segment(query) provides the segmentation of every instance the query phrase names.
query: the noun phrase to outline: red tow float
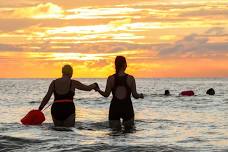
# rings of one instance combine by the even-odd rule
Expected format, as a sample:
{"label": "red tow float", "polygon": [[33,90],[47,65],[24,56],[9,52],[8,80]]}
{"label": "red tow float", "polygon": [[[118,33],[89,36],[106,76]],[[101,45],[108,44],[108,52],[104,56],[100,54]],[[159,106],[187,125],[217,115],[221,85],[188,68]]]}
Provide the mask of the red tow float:
{"label": "red tow float", "polygon": [[45,117],[42,111],[38,110],[32,110],[28,112],[26,116],[21,119],[21,123],[25,125],[40,125],[45,121]]}
{"label": "red tow float", "polygon": [[191,90],[187,90],[189,91],[183,91],[179,94],[182,96],[194,96],[195,95],[193,91]]}

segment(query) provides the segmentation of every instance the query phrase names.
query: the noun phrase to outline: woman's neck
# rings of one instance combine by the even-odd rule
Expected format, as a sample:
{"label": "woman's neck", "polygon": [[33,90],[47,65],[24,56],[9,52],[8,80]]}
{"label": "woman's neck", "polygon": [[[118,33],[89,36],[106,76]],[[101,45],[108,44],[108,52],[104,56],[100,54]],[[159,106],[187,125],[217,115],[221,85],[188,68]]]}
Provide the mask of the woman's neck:
{"label": "woman's neck", "polygon": [[62,75],[62,78],[65,79],[71,79],[71,77],[67,75]]}
{"label": "woman's neck", "polygon": [[120,70],[117,74],[117,75],[122,76],[120,75],[125,75],[126,74],[124,70]]}

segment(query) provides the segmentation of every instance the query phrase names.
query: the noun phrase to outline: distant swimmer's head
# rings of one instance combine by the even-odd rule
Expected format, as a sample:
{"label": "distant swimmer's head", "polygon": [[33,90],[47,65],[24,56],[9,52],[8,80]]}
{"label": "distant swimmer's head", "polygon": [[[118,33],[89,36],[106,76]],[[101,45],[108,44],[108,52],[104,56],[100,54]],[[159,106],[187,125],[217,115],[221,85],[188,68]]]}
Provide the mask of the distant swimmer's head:
{"label": "distant swimmer's head", "polygon": [[207,90],[206,94],[211,95],[215,95],[215,90],[213,88],[209,88],[211,89]]}
{"label": "distant swimmer's head", "polygon": [[123,56],[117,56],[115,60],[115,65],[116,73],[119,73],[120,70],[124,70],[125,71],[127,67],[127,63],[125,57]]}
{"label": "distant swimmer's head", "polygon": [[72,77],[73,73],[73,69],[72,66],[67,64],[68,65],[64,65],[62,68],[62,74],[68,76]]}
{"label": "distant swimmer's head", "polygon": [[165,91],[164,95],[169,96],[170,95],[170,91],[169,90],[165,90]]}

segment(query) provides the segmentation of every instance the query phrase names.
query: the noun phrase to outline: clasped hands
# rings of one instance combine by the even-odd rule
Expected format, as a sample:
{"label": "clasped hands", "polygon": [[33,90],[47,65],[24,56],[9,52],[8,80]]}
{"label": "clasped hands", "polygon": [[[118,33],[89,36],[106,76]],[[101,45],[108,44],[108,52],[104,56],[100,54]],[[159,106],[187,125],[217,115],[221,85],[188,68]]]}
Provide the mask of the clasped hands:
{"label": "clasped hands", "polygon": [[96,91],[100,90],[98,83],[93,83],[92,86],[93,84],[93,89]]}

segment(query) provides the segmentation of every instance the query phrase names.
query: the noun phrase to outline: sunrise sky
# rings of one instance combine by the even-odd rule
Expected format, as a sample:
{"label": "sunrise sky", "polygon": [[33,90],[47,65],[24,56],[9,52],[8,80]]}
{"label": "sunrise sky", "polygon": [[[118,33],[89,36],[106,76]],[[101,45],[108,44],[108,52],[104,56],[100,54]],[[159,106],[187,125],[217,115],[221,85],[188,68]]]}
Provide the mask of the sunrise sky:
{"label": "sunrise sky", "polygon": [[125,55],[128,62],[128,73],[132,74],[136,77],[228,77],[228,0],[116,0],[7,0],[0,0],[0,78],[38,78],[57,77],[61,75],[61,67],[67,63],[73,65],[74,69],[74,77],[106,77],[114,72],[113,62],[116,55]]}

